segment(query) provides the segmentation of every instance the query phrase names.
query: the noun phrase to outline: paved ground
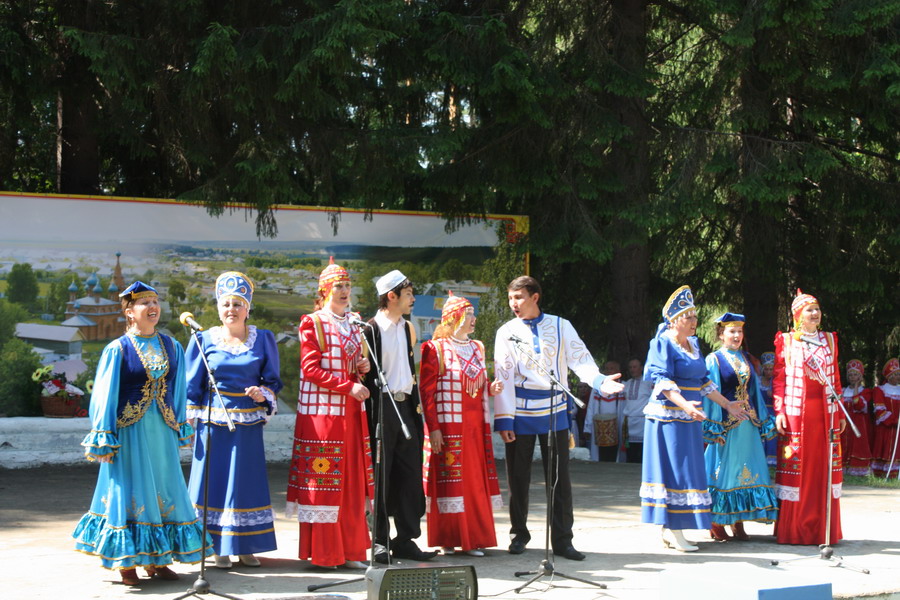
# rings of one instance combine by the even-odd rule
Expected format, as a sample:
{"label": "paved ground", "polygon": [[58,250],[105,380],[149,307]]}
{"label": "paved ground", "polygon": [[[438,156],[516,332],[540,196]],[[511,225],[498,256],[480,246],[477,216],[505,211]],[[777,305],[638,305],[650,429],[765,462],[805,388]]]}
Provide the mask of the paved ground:
{"label": "paved ground", "polygon": [[[546,598],[550,600],[636,599],[673,598],[694,588],[691,597],[736,597],[746,582],[767,581],[776,586],[805,583],[832,583],[835,598],[872,597],[900,600],[900,491],[854,487],[844,488],[843,527],[847,539],[834,547],[847,564],[870,569],[868,576],[817,558],[772,567],[769,561],[816,554],[817,548],[775,545],[770,526],[749,524],[752,542],[713,543],[704,531],[688,532],[688,538],[699,541],[700,552],[684,554],[662,548],[657,527],[640,524],[636,494],[639,486],[640,466],[572,461],[576,508],[575,545],[588,556],[582,563],[559,558],[554,563],[559,572],[608,585],[606,590],[559,578],[543,578],[517,595],[513,590],[527,579],[514,577],[515,572],[537,568],[543,556],[544,493],[537,463],[532,494],[532,542],[524,555],[508,555],[508,518],[505,510],[495,514],[499,546],[482,558],[438,557],[445,564],[475,564],[481,598]],[[184,579],[174,582],[147,580],[139,590],[117,584],[118,574],[101,569],[95,559],[72,551],[71,529],[89,505],[97,469],[90,465],[79,467],[45,467],[37,469],[0,470],[0,598],[107,599],[128,597],[175,598],[185,591],[200,573],[197,565],[174,565]],[[262,568],[239,567],[227,572],[209,568],[206,573],[215,591],[250,600],[336,595],[356,600],[365,598],[364,582],[338,586],[313,595],[307,592],[307,585],[361,576],[362,572],[315,570],[296,557],[298,526],[281,516],[276,524],[280,550],[261,556]],[[276,507],[283,508],[288,466],[275,463],[268,469]]]}

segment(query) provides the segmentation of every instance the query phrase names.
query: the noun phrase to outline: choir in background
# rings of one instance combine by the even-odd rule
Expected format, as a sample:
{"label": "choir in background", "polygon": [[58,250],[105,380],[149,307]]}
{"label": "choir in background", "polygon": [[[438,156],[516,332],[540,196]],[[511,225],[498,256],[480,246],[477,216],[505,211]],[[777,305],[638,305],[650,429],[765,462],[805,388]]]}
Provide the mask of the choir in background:
{"label": "choir in background", "polygon": [[[431,560],[438,552],[419,548],[422,517],[427,518],[427,546],[478,558],[497,543],[492,510],[502,507],[491,432],[505,443],[511,554],[523,554],[529,541],[529,491],[535,443],[540,447],[545,486],[555,481],[549,540],[554,554],[573,561],[586,558],[574,545],[569,446],[579,441],[589,446],[592,460],[642,463],[640,498],[642,521],[661,526],[663,545],[686,553],[700,549],[682,531],[705,529],[715,541],[746,540],[745,521],[772,523],[778,544],[834,544],[842,538],[840,500],[844,474],[898,478],[898,415],[900,411],[900,361],[893,357],[881,369],[882,385],[866,388],[864,363],[854,358],[845,364],[845,385],[840,378],[837,334],[819,330],[823,313],[816,297],[798,292],[791,306],[792,329],[775,335],[774,350],[755,358],[742,349],[746,318],[728,311],[715,320],[719,348],[704,358],[696,337],[697,311],[691,289],[682,285],[667,301],[644,363],[636,357],[626,364],[628,379],[620,383],[619,364],[609,361],[601,371],[571,322],[541,310],[542,290],[536,279],[523,275],[508,284],[508,302],[514,316],[495,333],[492,381],[484,344],[471,338],[477,317],[470,301],[450,293],[433,337],[422,344],[419,375],[413,358],[417,335],[408,317],[414,304],[413,283],[395,269],[376,282],[380,310],[367,323],[350,310],[351,284],[349,272],[332,261],[320,275],[314,312],[300,319],[299,385],[286,511],[299,525],[298,557],[322,568],[364,569],[369,559],[388,565],[394,559]],[[197,563],[211,556],[217,568],[261,566],[256,554],[276,550],[274,518],[266,471],[263,429],[277,409],[276,395],[282,387],[275,335],[249,323],[254,286],[246,275],[230,270],[216,278],[215,295],[220,323],[192,339],[184,351],[177,341],[157,331],[160,313],[157,291],[138,280],[119,295],[127,331],[102,351],[89,408],[92,428],[82,443],[87,459],[101,463],[93,501],[73,532],[76,550],[99,558],[104,568],[118,570],[124,585],[140,585],[139,567],[151,578],[177,579],[172,562]],[[180,470],[179,447],[194,444],[189,484]],[[568,388],[570,371],[579,379],[572,389],[587,405],[579,412]],[[214,371],[218,387],[211,389],[206,364]]]}

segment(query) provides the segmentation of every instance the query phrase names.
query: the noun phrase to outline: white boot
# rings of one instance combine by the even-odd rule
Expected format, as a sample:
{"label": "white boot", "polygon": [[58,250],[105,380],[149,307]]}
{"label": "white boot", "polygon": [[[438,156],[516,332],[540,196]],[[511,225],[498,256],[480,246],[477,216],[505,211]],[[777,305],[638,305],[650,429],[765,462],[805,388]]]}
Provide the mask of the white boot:
{"label": "white boot", "polygon": [[681,530],[671,530],[664,527],[662,529],[662,538],[663,542],[666,547],[675,549],[682,552],[693,552],[699,550],[698,546],[692,544],[686,540]]}

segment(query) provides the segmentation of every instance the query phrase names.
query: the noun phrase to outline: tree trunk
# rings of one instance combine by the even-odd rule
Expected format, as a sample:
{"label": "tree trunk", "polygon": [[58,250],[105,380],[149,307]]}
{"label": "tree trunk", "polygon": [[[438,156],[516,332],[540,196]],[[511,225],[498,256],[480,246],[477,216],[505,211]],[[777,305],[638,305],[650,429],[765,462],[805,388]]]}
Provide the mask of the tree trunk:
{"label": "tree trunk", "polygon": [[[652,328],[647,307],[648,302],[650,271],[650,256],[647,233],[643,226],[626,219],[616,218],[612,230],[619,241],[613,254],[610,283],[614,300],[610,317],[609,357],[616,360],[624,367],[632,357],[644,360]],[[648,134],[645,115],[646,102],[643,97],[615,97],[620,121],[630,130],[631,134],[613,143],[610,155],[613,171],[622,179],[625,190],[611,195],[616,207],[632,205],[643,207],[648,205],[650,178]],[[630,73],[643,73],[646,58],[647,30],[646,0],[613,0],[612,5],[612,60]],[[632,214],[640,215],[645,211],[637,210]]]}
{"label": "tree trunk", "polygon": [[[773,350],[773,338],[778,329],[778,302],[782,260],[779,223],[764,204],[764,200],[745,196],[736,198],[738,217],[739,269],[735,275],[740,278],[740,291],[748,326],[743,348],[758,357],[762,352]],[[750,64],[742,74],[738,92],[746,122],[757,123],[764,122],[766,126],[745,128],[739,155],[740,178],[759,177],[758,169],[772,165],[771,146],[766,140],[771,138],[769,130],[777,127],[778,115],[773,107],[771,78],[758,68],[759,56],[766,51],[768,43],[763,36],[752,49]]]}
{"label": "tree trunk", "polygon": [[[61,34],[58,40],[61,65],[57,103],[57,192],[67,194],[96,194],[100,192],[100,162],[99,139],[97,132],[97,104],[94,94],[94,78],[90,72],[88,59],[74,53]],[[71,2],[62,1],[59,5],[59,18],[61,28],[66,26],[89,30],[93,3]]]}

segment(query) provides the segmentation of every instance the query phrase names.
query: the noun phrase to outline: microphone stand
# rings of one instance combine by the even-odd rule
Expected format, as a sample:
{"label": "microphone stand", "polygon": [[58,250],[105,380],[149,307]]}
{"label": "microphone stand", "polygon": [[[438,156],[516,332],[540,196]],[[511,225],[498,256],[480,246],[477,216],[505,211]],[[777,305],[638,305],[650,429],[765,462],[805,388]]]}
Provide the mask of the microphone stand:
{"label": "microphone stand", "polygon": [[548,449],[547,466],[545,473],[545,486],[547,498],[547,508],[545,518],[545,533],[544,558],[536,569],[531,571],[518,571],[513,574],[517,577],[532,575],[530,579],[514,590],[517,594],[544,576],[555,576],[606,589],[606,584],[591,581],[565,574],[555,569],[550,549],[550,535],[556,486],[558,479],[559,460],[558,455],[556,426],[557,412],[553,410],[553,403],[557,395],[556,391],[557,387],[566,395],[573,400],[580,409],[585,405],[563,384],[558,380],[553,371],[545,369],[531,350],[515,335],[508,339],[513,342],[517,355],[525,358],[547,377],[551,381],[550,396],[550,419],[548,423],[547,444]]}
{"label": "microphone stand", "polygon": [[[210,448],[211,440],[210,435],[212,426],[211,415],[213,396],[218,399],[218,403],[224,414],[228,429],[231,433],[235,430],[235,426],[226,408],[218,389],[218,385],[203,350],[198,329],[191,328],[192,332],[192,338],[197,345],[201,359],[207,371],[208,379],[205,432],[205,448],[206,458],[203,471],[203,497],[202,538],[204,547],[208,532],[207,520],[208,512],[208,486],[211,457]],[[240,600],[239,598],[212,590],[209,582],[206,578],[205,547],[201,552],[200,571],[199,575],[187,592],[175,598],[175,600],[181,600],[188,597],[208,594],[232,600]]]}
{"label": "microphone stand", "polygon": [[[771,559],[772,566],[777,566],[781,562],[790,562],[812,558],[819,558],[833,563],[834,567],[844,567],[867,575],[871,572],[867,569],[844,564],[842,556],[835,557],[833,548],[831,544],[831,521],[833,498],[833,485],[832,480],[834,447],[840,442],[840,431],[833,425],[832,410],[830,405],[835,404],[843,411],[856,437],[860,437],[860,431],[853,422],[821,365],[821,363],[816,363],[815,371],[825,383],[826,393],[825,397],[826,419],[830,420],[832,424],[827,426],[828,444],[827,449],[828,453],[826,475],[826,512],[825,543],[819,546],[819,554],[794,558],[783,561]],[[823,346],[819,343],[814,343],[804,340],[808,345]]]}
{"label": "microphone stand", "polygon": [[[327,588],[366,580],[371,571],[377,569],[375,565],[375,534],[377,530],[377,521],[379,516],[381,501],[386,502],[386,493],[383,486],[384,472],[385,465],[382,459],[383,446],[384,416],[383,406],[378,405],[378,410],[375,436],[376,458],[376,463],[374,471],[374,493],[376,500],[373,504],[374,514],[370,530],[371,541],[369,565],[364,576],[344,580],[308,585],[307,590],[311,592]],[[382,395],[387,394],[398,418],[405,438],[409,440],[412,436],[400,412],[377,356],[365,333],[361,332],[361,336],[365,345],[376,372]],[[385,544],[388,560],[388,567],[391,563],[390,544],[389,534]],[[351,322],[360,328],[365,327],[371,327],[370,323]],[[373,398],[373,410],[376,406]],[[389,518],[385,510],[385,519]],[[390,527],[388,521],[388,533]]]}

